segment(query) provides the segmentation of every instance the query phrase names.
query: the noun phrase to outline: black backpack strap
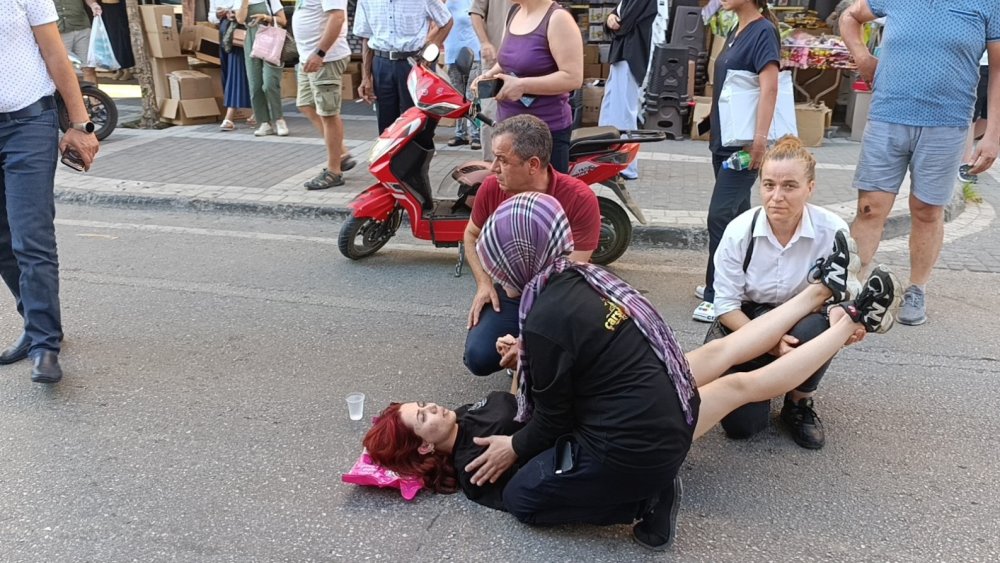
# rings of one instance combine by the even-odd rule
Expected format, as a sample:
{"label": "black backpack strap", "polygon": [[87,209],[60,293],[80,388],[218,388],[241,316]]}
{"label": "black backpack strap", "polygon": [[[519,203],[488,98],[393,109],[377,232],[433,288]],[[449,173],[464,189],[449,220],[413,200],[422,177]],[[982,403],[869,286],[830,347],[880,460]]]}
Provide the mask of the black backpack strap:
{"label": "black backpack strap", "polygon": [[749,233],[749,241],[743,264],[743,271],[745,275],[753,255],[755,240],[754,233],[756,224],[762,208],[758,208],[756,212],[754,213]]}
{"label": "black backpack strap", "polygon": [[507,16],[506,23],[506,27],[509,28],[511,22],[514,16],[520,9],[520,4],[515,4],[510,7]]}

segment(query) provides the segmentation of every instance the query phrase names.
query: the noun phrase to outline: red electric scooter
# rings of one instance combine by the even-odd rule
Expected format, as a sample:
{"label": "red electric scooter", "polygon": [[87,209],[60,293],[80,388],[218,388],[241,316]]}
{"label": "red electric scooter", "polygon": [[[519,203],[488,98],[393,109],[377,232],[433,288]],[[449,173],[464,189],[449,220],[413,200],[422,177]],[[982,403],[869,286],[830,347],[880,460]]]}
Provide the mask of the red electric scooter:
{"label": "red electric scooter", "polygon": [[[443,77],[415,61],[407,79],[407,87],[415,104],[382,133],[371,149],[369,169],[378,182],[359,194],[350,204],[352,215],[344,224],[339,234],[338,247],[345,257],[355,260],[372,255],[385,245],[400,227],[404,212],[408,217],[414,238],[431,241],[437,247],[460,247],[455,276],[461,276],[465,258],[461,246],[477,188],[490,173],[490,162],[475,161],[456,167],[444,180],[438,192],[447,194],[446,198],[434,198],[427,169],[435,151],[434,132],[440,118],[474,118],[490,127],[493,121],[478,112],[478,103],[467,100]],[[571,141],[569,173],[590,185],[599,184],[609,188],[640,223],[646,224],[645,218],[626,188],[620,174],[637,156],[639,143],[665,140],[665,134],[658,131],[621,131],[613,127],[591,127],[574,130]],[[598,197],[602,221],[599,244],[591,259],[596,264],[609,264],[621,256],[630,244],[632,232],[631,219],[621,205],[605,197]],[[437,61],[438,49],[434,44],[426,46],[420,57],[426,62]],[[471,63],[471,51],[456,64]]]}

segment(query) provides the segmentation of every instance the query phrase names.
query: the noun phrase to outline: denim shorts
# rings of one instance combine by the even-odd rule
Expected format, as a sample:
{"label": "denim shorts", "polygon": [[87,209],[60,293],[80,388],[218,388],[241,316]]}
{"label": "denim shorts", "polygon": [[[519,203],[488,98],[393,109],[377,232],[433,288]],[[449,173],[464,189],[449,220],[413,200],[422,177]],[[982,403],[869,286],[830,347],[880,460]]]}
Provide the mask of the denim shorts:
{"label": "denim shorts", "polygon": [[944,206],[951,201],[956,184],[956,175],[963,156],[968,127],[919,127],[869,120],[865,129],[860,157],[853,184],[859,191],[897,193],[909,167],[910,172],[911,194],[927,205]]}

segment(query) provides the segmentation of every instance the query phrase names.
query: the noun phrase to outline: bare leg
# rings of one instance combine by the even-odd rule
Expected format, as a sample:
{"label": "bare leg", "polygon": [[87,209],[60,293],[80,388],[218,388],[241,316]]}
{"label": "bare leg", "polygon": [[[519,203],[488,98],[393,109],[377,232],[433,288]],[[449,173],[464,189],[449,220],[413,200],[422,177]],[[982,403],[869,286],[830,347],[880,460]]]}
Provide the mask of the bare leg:
{"label": "bare leg", "polygon": [[90,82],[96,85],[98,82],[97,76],[96,69],[91,67],[83,67],[82,69],[83,81]]}
{"label": "bare leg", "polygon": [[909,242],[910,258],[910,282],[917,285],[924,285],[930,280],[931,272],[939,257],[943,242],[943,207],[925,204],[911,194],[909,200],[911,215],[911,230]]}
{"label": "bare leg", "polygon": [[233,121],[235,117],[236,109],[237,108],[227,108],[226,111],[225,117],[224,119],[229,121]]}
{"label": "bare leg", "polygon": [[[836,354],[856,331],[864,329],[863,325],[854,322],[844,314],[828,330],[763,368],[749,372],[734,373],[699,387],[701,402],[699,416],[694,434],[695,438],[701,436],[736,408],[748,403],[767,400],[780,395],[800,385],[814,372]],[[732,335],[743,333],[747,326]],[[761,317],[765,318],[779,308]]]}
{"label": "bare leg", "polygon": [[339,115],[332,116],[320,116],[324,129],[323,133],[328,155],[328,160],[327,167],[330,173],[338,175],[342,173],[341,166],[344,142],[343,123]]}
{"label": "bare leg", "polygon": [[[739,330],[721,339],[712,341],[686,354],[696,384],[700,387],[718,378],[730,368],[760,356],[772,348],[797,322],[810,313],[816,311],[831,295],[831,291],[821,284],[811,284],[803,291],[784,304],[753,320]],[[811,374],[814,370],[803,373]]]}
{"label": "bare leg", "polygon": [[863,279],[870,272],[873,259],[882,237],[886,219],[895,201],[895,194],[884,192],[873,192],[859,191],[857,215],[851,226],[851,234],[857,244],[858,252],[862,264],[859,276]]}
{"label": "bare leg", "polygon": [[314,106],[298,106],[300,113],[307,117],[312,124],[321,135],[324,133],[324,130],[322,121],[316,112]]}

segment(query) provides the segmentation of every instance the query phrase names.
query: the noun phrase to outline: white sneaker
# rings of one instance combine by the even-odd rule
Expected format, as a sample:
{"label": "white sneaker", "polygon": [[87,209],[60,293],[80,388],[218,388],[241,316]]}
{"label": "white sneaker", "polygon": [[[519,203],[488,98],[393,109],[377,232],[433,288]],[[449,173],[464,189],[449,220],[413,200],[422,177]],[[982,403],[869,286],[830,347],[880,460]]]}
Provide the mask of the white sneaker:
{"label": "white sneaker", "polygon": [[704,300],[705,285],[698,285],[695,289],[695,294],[697,298]]}
{"label": "white sneaker", "polygon": [[254,136],[259,137],[266,136],[274,134],[274,130],[269,123],[266,122],[259,125],[258,127],[254,132]]}
{"label": "white sneaker", "polygon": [[276,131],[278,136],[289,136],[289,130],[285,120],[283,119],[278,119],[275,121],[275,125]]}
{"label": "white sneaker", "polygon": [[704,301],[693,311],[693,320],[701,322],[710,323],[714,322],[716,318],[714,310],[714,304],[709,302]]}

